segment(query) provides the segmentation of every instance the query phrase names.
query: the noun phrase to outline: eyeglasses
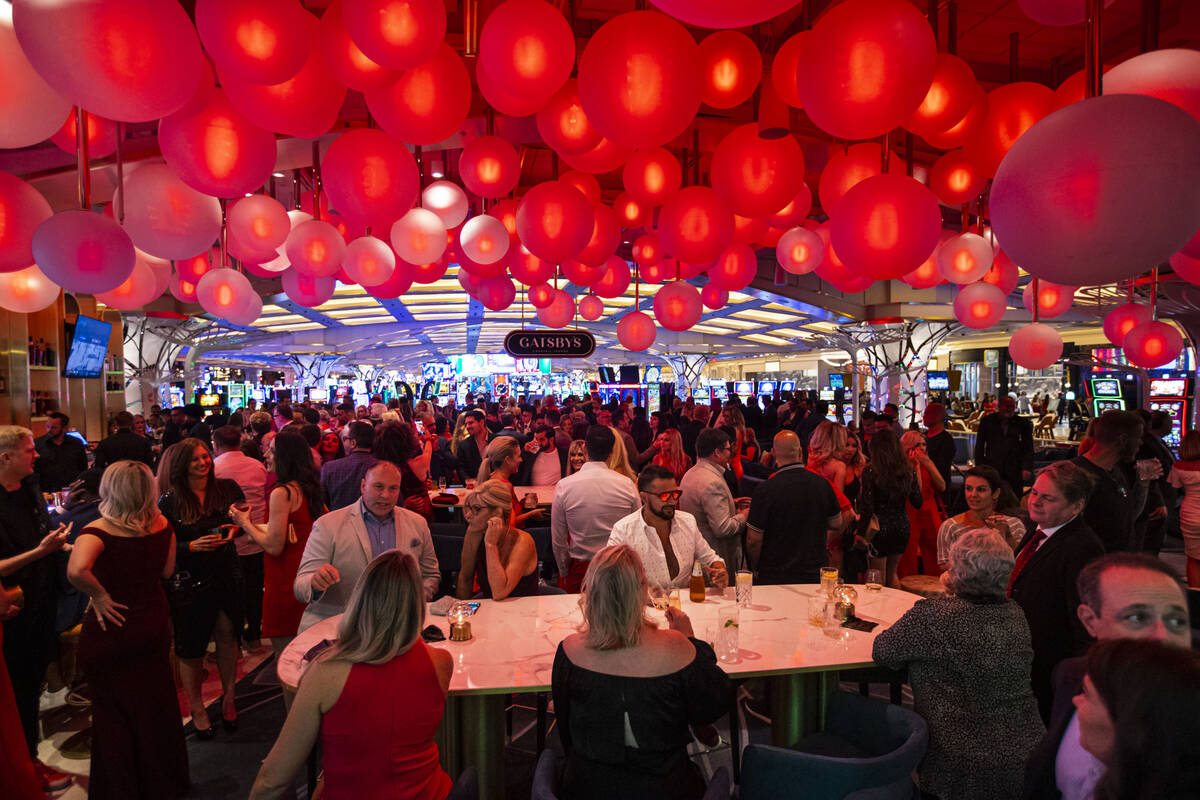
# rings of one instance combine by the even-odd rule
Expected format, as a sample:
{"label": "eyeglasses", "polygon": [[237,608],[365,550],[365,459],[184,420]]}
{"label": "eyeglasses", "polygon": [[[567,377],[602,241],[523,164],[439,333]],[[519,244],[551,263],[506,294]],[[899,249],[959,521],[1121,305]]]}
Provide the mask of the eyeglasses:
{"label": "eyeglasses", "polygon": [[657,498],[662,502],[666,502],[677,501],[681,496],[682,492],[678,490],[669,491],[660,493],[642,492]]}

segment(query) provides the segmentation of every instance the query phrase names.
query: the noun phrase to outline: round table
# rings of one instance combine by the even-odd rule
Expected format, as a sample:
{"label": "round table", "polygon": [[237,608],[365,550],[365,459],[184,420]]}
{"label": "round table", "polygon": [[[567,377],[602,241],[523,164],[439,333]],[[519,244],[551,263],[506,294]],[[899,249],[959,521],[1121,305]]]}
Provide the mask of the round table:
{"label": "round table", "polygon": [[900,579],[901,588],[905,591],[928,598],[944,595],[947,591],[939,577],[924,575],[910,575]]}

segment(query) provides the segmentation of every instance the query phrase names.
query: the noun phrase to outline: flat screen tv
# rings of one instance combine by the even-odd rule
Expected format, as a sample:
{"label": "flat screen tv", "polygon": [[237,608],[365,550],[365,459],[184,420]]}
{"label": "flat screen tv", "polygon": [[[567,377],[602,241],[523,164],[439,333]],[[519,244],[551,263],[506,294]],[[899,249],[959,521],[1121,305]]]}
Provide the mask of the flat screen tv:
{"label": "flat screen tv", "polygon": [[619,368],[619,382],[624,385],[633,385],[641,383],[640,372],[640,368],[635,365],[621,365]]}
{"label": "flat screen tv", "polygon": [[948,373],[944,371],[929,371],[927,374],[927,388],[931,391],[950,391],[950,382]]}
{"label": "flat screen tv", "polygon": [[839,373],[834,373],[829,375],[829,388],[837,389],[838,388],[844,388],[844,375]]}
{"label": "flat screen tv", "polygon": [[101,320],[79,315],[75,324],[68,355],[64,368],[64,376],[70,378],[99,378],[103,373],[112,324]]}

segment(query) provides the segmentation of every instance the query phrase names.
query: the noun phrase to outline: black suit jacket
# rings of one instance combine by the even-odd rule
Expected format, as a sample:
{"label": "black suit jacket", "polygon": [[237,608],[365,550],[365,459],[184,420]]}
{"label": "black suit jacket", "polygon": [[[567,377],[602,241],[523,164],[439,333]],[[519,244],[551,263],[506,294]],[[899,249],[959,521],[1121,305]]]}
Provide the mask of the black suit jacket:
{"label": "black suit jacket", "polygon": [[[533,464],[540,453],[534,454],[522,448],[522,460],[514,484],[526,486],[532,485]],[[560,464],[560,478],[565,477],[567,472],[567,451],[556,444],[555,452],[558,456]]]}
{"label": "black suit jacket", "polygon": [[1086,673],[1086,657],[1082,656],[1063,660],[1053,671],[1053,703],[1047,730],[1042,739],[1031,753],[1026,763],[1023,799],[1028,800],[1060,800],[1061,794],[1056,785],[1056,759],[1065,732],[1075,712],[1073,698],[1082,691],[1083,679]]}
{"label": "black suit jacket", "polygon": [[[456,456],[460,467],[460,476],[464,481],[476,478],[482,463],[483,454],[480,453],[477,443],[473,437],[469,437],[459,443]],[[493,437],[488,435],[489,442]]]}
{"label": "black suit jacket", "polygon": [[1016,415],[1009,420],[1005,431],[1003,418],[996,412],[983,418],[979,426],[973,457],[977,463],[991,466],[999,471],[1002,477],[1010,483],[1010,487],[1019,497],[1022,493],[1022,471],[1032,471],[1034,448],[1032,423]]}
{"label": "black suit jacket", "polygon": [[[1032,686],[1044,721],[1049,719],[1051,707],[1051,676],[1053,668],[1064,660],[1082,654],[1091,640],[1077,615],[1079,600],[1076,584],[1077,575],[1084,565],[1105,552],[1103,544],[1081,518],[1077,517],[1052,535],[1030,558],[1012,586],[1011,597],[1022,607],[1029,625],[1034,655],[1032,667]],[[1033,536],[1036,526],[1030,526],[1018,549],[1018,553]]]}
{"label": "black suit jacket", "polygon": [[144,437],[139,436],[129,429],[119,429],[113,435],[103,440],[97,445],[95,453],[95,467],[103,467],[121,460],[132,460],[142,462],[153,469],[154,463],[154,457],[150,440]]}

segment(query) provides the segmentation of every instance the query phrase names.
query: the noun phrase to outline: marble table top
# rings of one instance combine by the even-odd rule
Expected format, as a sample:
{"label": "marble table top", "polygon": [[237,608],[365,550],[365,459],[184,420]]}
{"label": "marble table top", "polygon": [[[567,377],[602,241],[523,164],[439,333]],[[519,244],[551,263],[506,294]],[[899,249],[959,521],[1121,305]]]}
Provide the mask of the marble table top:
{"label": "marble table top", "polygon": [[[539,506],[548,506],[552,504],[556,488],[555,486],[514,486],[514,491],[518,501],[522,501],[526,493],[536,493]],[[448,494],[453,494],[458,498],[460,503],[471,490],[461,487],[450,487],[443,491]],[[431,498],[443,493],[442,491],[435,489],[428,492]]]}
{"label": "marble table top", "polygon": [[[891,625],[921,597],[888,587],[874,593],[857,584],[857,617],[880,624],[870,633],[840,628],[825,629],[809,624],[809,600],[820,592],[817,583],[753,587],[753,605],[739,611],[739,651],[736,659],[719,662],[728,675],[739,677],[822,671],[871,665],[872,644],[876,634]],[[431,644],[451,652],[456,663],[449,694],[464,695],[549,690],[554,655],[559,642],[578,629],[582,619],[578,594],[510,598],[502,601],[482,600],[478,612],[471,617],[473,639],[463,642],[448,641]],[[340,616],[328,618],[299,634],[282,653],[277,670],[282,683],[289,688],[297,686],[307,662],[302,661],[304,654],[324,639],[335,639]],[[717,630],[718,610],[736,605],[711,589],[704,603],[691,603],[686,590],[681,590],[681,608],[690,616],[697,639],[709,639]],[[428,614],[425,625],[436,625],[449,637],[448,618]],[[649,607],[646,614],[661,627],[666,626],[663,612]]]}

